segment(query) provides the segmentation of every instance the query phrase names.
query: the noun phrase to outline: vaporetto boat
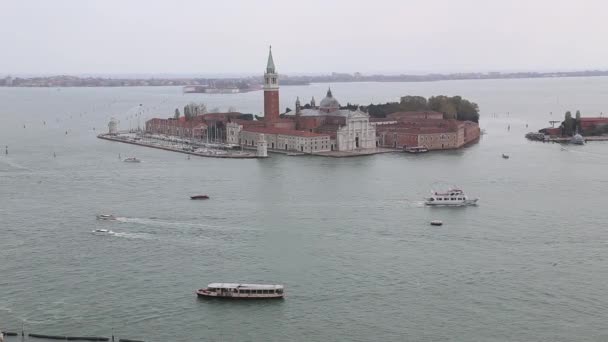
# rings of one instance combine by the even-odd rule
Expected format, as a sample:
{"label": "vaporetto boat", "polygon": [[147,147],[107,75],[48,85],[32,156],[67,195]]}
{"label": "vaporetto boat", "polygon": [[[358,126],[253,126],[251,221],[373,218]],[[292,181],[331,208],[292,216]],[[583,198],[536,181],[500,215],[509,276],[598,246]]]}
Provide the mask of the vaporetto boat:
{"label": "vaporetto boat", "polygon": [[211,283],[205,288],[200,289],[196,291],[197,296],[202,297],[233,298],[231,299],[270,299],[274,298],[277,299],[284,298],[284,285],[262,284],[251,284],[229,283]]}
{"label": "vaporetto boat", "polygon": [[440,192],[432,191],[432,195],[425,199],[425,204],[431,206],[459,206],[476,205],[479,199],[475,198],[471,199],[459,188],[451,188],[444,192]]}

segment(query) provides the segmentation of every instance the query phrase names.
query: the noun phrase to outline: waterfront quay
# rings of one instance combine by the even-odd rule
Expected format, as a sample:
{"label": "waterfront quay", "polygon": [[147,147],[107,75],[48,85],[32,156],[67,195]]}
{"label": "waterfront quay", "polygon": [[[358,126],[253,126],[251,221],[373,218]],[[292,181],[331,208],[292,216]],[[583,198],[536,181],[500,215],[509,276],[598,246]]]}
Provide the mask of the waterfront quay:
{"label": "waterfront quay", "polygon": [[234,146],[226,144],[216,144],[186,140],[173,137],[166,137],[155,135],[126,132],[121,133],[103,134],[96,136],[100,139],[159,149],[202,157],[233,159],[246,159],[261,158],[254,153],[243,151],[241,149],[235,150]]}

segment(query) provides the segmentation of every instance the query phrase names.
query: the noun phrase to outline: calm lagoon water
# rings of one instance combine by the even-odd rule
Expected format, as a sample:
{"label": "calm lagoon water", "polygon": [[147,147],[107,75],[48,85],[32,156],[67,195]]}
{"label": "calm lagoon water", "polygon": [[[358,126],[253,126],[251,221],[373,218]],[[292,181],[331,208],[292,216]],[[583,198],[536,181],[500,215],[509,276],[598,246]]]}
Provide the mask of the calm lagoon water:
{"label": "calm lagoon water", "polygon": [[[135,114],[142,103],[141,122],[155,116],[169,116],[189,101],[205,102],[209,108],[235,106],[239,111],[257,114],[262,110],[262,92],[226,95],[182,94],[180,87],[36,89],[0,88],[0,146],[8,145],[8,155],[0,155],[0,329],[19,331],[23,322],[27,333],[110,336],[113,328],[116,337],[165,341],[606,341],[608,333],[605,322],[608,312],[608,237],[605,195],[608,191],[608,143],[600,142],[560,149],[560,145],[527,142],[522,135],[563,117],[564,111],[580,109],[584,116],[607,112],[608,78],[461,81],[418,83],[371,83],[331,84],[333,94],[343,103],[364,103],[397,100],[400,95],[461,95],[480,104],[481,126],[487,133],[479,143],[463,150],[422,155],[389,154],[360,158],[334,159],[273,155],[267,160],[230,160],[195,158],[187,161],[184,155],[96,139],[112,116],[120,120],[122,128],[137,127]],[[282,301],[256,302],[200,301],[193,290],[215,281],[285,283],[288,297]],[[430,189],[456,184],[468,193],[481,198],[478,208],[425,208],[421,201]],[[322,99],[327,84],[281,88],[281,107],[292,107],[296,97]],[[120,217],[118,222],[96,221],[95,214],[112,213]],[[142,164],[120,163],[118,155],[142,158]],[[209,193],[210,201],[189,201],[189,194]],[[92,230],[105,228],[116,233],[110,236],[93,235]],[[441,228],[428,225],[433,218],[445,221]]]}

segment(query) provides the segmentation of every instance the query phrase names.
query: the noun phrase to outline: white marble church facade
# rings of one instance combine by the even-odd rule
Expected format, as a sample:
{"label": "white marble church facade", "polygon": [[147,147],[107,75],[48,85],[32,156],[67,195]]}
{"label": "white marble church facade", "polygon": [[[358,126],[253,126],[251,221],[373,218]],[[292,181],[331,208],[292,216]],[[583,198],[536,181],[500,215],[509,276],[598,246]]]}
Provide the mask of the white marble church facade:
{"label": "white marble church facade", "polygon": [[376,148],[376,129],[374,125],[370,124],[369,119],[369,115],[359,110],[349,112],[346,118],[345,125],[338,128],[336,135],[336,143],[338,151],[351,151],[361,149],[372,149]]}

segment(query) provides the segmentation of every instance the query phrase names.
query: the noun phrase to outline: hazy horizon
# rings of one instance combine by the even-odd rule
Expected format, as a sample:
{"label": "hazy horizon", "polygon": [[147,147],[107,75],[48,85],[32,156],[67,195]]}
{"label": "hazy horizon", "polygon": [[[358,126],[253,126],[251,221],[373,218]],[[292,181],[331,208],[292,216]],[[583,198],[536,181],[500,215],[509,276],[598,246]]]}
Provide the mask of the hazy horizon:
{"label": "hazy horizon", "polygon": [[193,77],[218,77],[205,75],[249,76],[262,74],[270,43],[279,74],[316,75],[337,72],[371,74],[417,74],[473,72],[532,72],[608,70],[608,49],[601,39],[608,34],[603,15],[608,12],[608,4],[598,0],[586,0],[576,3],[564,0],[512,1],[504,4],[477,0],[433,0],[422,3],[411,0],[348,1],[344,0],[299,2],[270,0],[254,2],[239,0],[228,3],[188,0],[177,2],[116,1],[11,1],[0,3],[0,11],[6,14],[0,24],[0,40],[4,45],[0,66],[0,73],[15,75],[189,75]]}

